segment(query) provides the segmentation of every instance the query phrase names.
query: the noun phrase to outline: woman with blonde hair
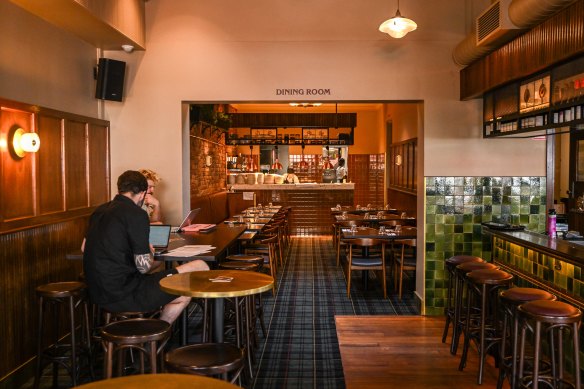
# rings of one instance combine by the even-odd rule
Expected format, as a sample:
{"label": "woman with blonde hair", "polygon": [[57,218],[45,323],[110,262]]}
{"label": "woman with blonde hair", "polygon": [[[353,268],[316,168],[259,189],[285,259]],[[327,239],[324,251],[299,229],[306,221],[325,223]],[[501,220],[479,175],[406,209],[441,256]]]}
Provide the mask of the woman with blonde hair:
{"label": "woman with blonde hair", "polygon": [[138,171],[146,178],[148,183],[148,187],[142,208],[147,212],[150,220],[151,224],[162,224],[161,217],[160,202],[154,195],[154,190],[157,185],[161,180],[157,173],[155,171],[148,169],[139,169]]}

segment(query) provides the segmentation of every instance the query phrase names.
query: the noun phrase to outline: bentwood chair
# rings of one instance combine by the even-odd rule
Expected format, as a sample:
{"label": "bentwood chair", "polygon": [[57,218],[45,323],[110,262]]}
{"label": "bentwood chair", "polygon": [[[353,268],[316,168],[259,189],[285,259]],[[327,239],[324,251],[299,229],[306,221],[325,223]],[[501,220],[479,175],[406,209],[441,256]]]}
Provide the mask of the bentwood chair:
{"label": "bentwood chair", "polygon": [[[386,242],[384,240],[365,238],[357,238],[355,239],[348,240],[349,250],[347,272],[347,294],[350,299],[351,277],[353,270],[369,271],[370,270],[376,270],[381,271],[382,277],[382,286],[384,298],[387,298],[386,279],[385,252],[385,246]],[[380,254],[375,254],[369,255],[370,248],[381,246]]]}

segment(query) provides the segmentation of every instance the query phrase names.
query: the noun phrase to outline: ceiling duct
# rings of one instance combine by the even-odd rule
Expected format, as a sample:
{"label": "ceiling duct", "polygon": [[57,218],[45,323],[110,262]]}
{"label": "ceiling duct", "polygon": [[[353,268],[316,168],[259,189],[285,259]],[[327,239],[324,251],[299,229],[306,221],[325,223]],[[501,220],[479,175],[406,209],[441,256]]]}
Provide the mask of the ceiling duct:
{"label": "ceiling duct", "polygon": [[[512,39],[523,29],[531,28],[549,18],[554,14],[567,7],[578,0],[496,0],[477,19],[477,23],[477,27],[458,44],[453,51],[453,59],[456,64],[464,67],[485,56]],[[505,20],[501,25],[501,20],[496,17],[507,19],[514,28],[506,28]],[[480,23],[482,27],[480,38],[477,30]],[[489,11],[495,15],[488,15],[495,20],[492,20],[485,16]],[[478,21],[485,14],[484,21]],[[499,13],[492,9],[498,7]]]}
{"label": "ceiling duct", "polygon": [[516,25],[513,24],[509,17],[509,6],[512,0],[499,0],[492,3],[490,7],[481,14],[476,20],[476,45],[479,46],[496,44],[501,38],[506,37],[508,38],[510,34],[517,34],[519,29]]}

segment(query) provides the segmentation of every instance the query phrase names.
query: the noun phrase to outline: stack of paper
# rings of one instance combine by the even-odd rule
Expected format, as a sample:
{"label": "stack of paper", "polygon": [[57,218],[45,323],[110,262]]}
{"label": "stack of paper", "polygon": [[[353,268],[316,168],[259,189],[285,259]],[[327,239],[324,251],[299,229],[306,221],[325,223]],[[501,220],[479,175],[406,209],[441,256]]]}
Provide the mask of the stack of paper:
{"label": "stack of paper", "polygon": [[186,245],[170,251],[162,255],[177,257],[190,257],[200,255],[209,252],[216,247],[209,245]]}

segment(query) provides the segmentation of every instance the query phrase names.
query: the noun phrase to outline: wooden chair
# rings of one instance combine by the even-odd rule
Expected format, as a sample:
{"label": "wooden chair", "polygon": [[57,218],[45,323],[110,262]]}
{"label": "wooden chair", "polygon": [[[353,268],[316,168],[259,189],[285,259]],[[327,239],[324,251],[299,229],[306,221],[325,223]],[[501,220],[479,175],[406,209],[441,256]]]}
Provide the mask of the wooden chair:
{"label": "wooden chair", "polygon": [[336,263],[338,267],[340,264],[340,256],[341,248],[347,246],[346,242],[347,240],[342,239],[342,228],[350,228],[353,226],[359,227],[364,225],[365,223],[361,221],[353,220],[345,220],[343,221],[338,221],[335,223],[336,249]]}
{"label": "wooden chair", "polygon": [[[278,243],[278,235],[276,234],[261,240],[259,245],[253,245],[245,249],[245,254],[256,254],[264,256],[264,268],[268,267],[270,270],[270,275],[274,278],[273,291],[275,295],[276,282]],[[267,247],[267,251],[265,250]]]}
{"label": "wooden chair", "polygon": [[[347,273],[347,294],[350,299],[351,276],[352,270],[360,270],[364,271],[375,270],[381,270],[382,276],[383,297],[387,299],[386,278],[385,253],[385,247],[386,243],[385,240],[365,238],[357,238],[355,239],[348,240],[349,250]],[[376,246],[381,246],[381,250],[380,255],[370,256],[367,253],[369,249]],[[355,253],[355,248],[365,253],[362,256]]]}
{"label": "wooden chair", "polygon": [[394,242],[395,246],[400,247],[400,255],[394,257],[394,275],[395,285],[398,291],[398,294],[400,301],[402,297],[403,281],[404,272],[409,271],[416,271],[416,239],[405,239],[403,240],[397,240]]}

